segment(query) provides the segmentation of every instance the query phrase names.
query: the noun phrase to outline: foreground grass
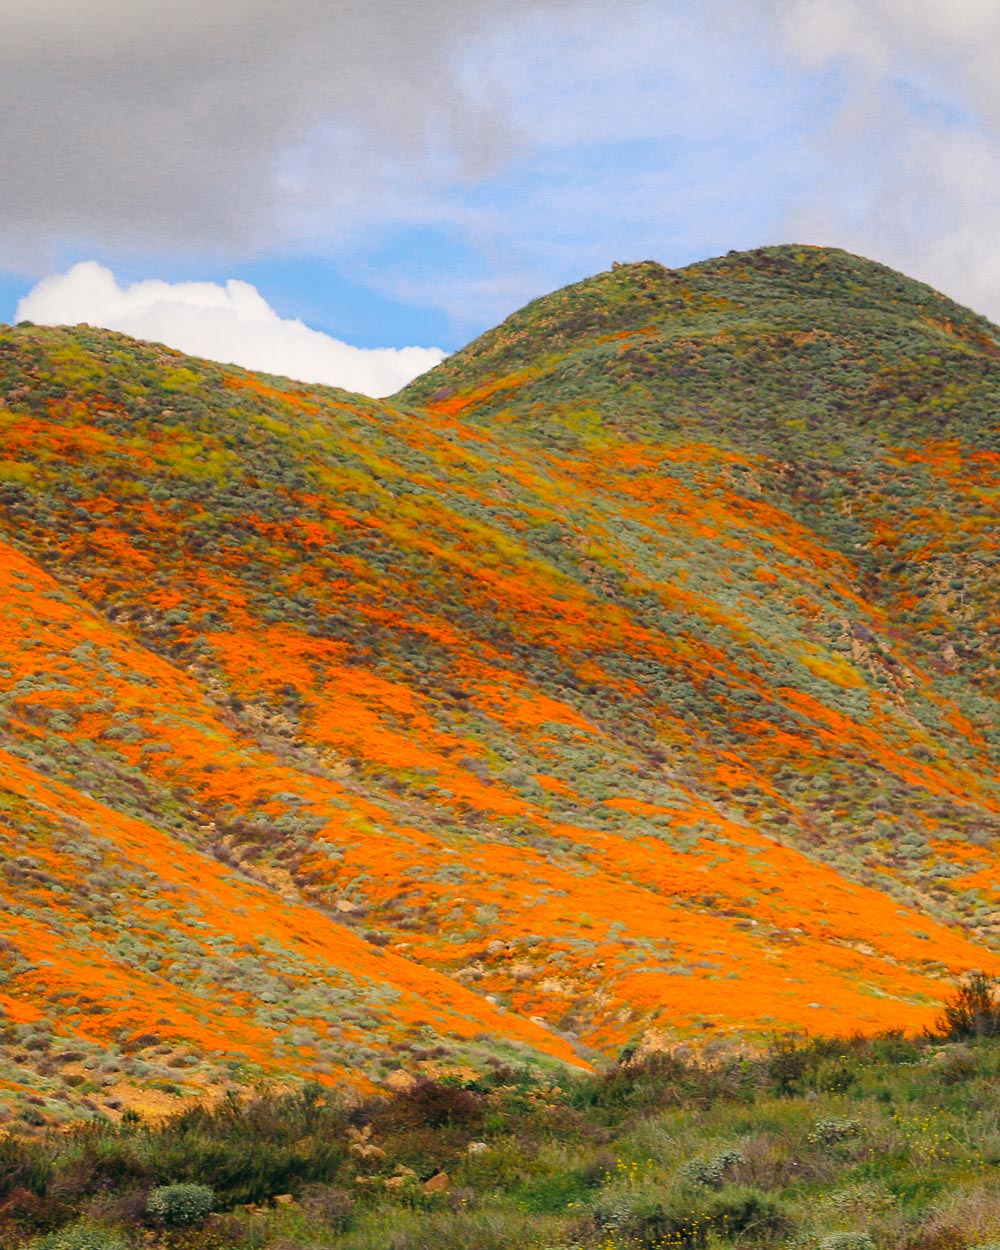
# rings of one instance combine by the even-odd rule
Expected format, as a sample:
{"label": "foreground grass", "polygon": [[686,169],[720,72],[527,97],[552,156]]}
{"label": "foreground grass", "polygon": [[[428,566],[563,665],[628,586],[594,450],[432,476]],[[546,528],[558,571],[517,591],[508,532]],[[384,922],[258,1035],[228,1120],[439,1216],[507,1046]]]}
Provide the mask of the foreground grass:
{"label": "foreground grass", "polygon": [[[0,1245],[51,1250],[131,1250],[142,1246],[176,1250],[472,1250],[666,1250],[670,1247],[798,1247],[816,1250],[965,1250],[1000,1245],[1000,1039],[943,1042],[888,1033],[877,1037],[775,1043],[767,1053],[706,1066],[663,1055],[622,1062],[604,1075],[552,1085],[534,1071],[499,1067],[475,1082],[425,1081],[387,1098],[350,1104],[318,1088],[195,1109],[163,1124],[89,1122],[67,1132],[0,1140]],[[169,1219],[169,1185],[211,1186],[215,1213]]]}

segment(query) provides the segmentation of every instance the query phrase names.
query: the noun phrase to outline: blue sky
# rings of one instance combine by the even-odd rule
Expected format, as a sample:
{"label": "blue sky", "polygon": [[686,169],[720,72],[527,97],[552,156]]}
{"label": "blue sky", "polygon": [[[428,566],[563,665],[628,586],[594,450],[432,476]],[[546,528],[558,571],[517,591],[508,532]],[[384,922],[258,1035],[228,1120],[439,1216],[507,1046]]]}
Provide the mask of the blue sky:
{"label": "blue sky", "polygon": [[383,393],[439,356],[365,351],[416,346],[452,350],[537,295],[622,261],[654,258],[675,266],[734,249],[792,240],[848,247],[899,267],[1000,318],[1000,89],[994,69],[1000,49],[1000,5],[984,0],[791,0],[622,0],[612,8],[592,0],[423,0],[291,0],[279,7],[251,0],[161,5],[154,0],[14,0],[0,54],[0,143],[6,175],[0,188],[0,321],[22,314],[34,320],[89,320],[194,351],[276,371],[313,370],[314,378]]}

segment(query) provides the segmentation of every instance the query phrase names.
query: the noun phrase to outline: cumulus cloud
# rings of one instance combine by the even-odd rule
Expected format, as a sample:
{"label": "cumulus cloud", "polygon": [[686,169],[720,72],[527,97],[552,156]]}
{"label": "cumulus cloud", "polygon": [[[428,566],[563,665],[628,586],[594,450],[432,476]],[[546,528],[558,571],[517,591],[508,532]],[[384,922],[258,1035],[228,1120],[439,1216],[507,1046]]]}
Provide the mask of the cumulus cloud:
{"label": "cumulus cloud", "polygon": [[321,383],[377,397],[389,395],[442,360],[445,354],[437,348],[419,347],[360,349],[305,326],[301,321],[281,318],[250,283],[231,280],[224,286],[209,282],[169,283],[153,279],[120,286],[111,271],[93,260],[75,265],[68,272],[43,279],[18,304],[16,319],[51,325],[87,323],[167,345],[185,353],[313,383]]}

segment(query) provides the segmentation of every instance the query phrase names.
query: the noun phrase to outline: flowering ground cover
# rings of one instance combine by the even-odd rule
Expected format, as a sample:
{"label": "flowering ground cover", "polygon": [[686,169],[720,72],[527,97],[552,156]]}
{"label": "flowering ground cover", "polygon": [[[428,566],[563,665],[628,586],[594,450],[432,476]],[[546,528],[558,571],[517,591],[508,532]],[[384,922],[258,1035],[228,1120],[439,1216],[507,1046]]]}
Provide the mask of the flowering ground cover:
{"label": "flowering ground cover", "polygon": [[999,332],[938,294],[868,261],[820,249],[767,248],[672,272],[652,263],[623,266],[534,303],[387,402],[250,374],[86,327],[0,330],[0,988],[3,1102],[27,1129],[96,1111],[117,1119],[269,1079],[378,1085],[405,1063],[417,1073],[480,1071],[489,1055],[585,1070],[630,1049],[658,1050],[695,1039],[705,1053],[726,1053],[777,1031],[920,1030],[964,969],[998,970],[997,478],[1000,455]]}

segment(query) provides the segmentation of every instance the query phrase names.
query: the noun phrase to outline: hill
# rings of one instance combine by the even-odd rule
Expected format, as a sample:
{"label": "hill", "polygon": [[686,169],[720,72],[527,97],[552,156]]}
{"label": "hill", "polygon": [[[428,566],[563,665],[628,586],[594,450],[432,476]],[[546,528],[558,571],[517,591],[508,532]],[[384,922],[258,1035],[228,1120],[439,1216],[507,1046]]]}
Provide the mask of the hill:
{"label": "hill", "polygon": [[86,1109],[160,1108],[181,1096],[270,1076],[374,1082],[517,1057],[577,1065],[695,1037],[710,1050],[774,1030],[922,1027],[962,969],[997,970],[997,467],[1000,460],[1000,333],[986,321],[884,267],[835,251],[788,247],[734,255],[673,272],[653,263],[622,266],[532,304],[386,403],[222,367],[100,330],[20,326],[0,331],[0,662],[3,679],[0,779],[3,1088],[14,1112],[40,1122]]}

